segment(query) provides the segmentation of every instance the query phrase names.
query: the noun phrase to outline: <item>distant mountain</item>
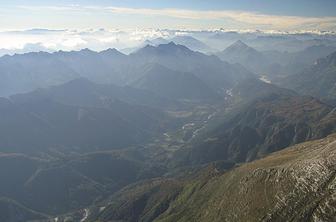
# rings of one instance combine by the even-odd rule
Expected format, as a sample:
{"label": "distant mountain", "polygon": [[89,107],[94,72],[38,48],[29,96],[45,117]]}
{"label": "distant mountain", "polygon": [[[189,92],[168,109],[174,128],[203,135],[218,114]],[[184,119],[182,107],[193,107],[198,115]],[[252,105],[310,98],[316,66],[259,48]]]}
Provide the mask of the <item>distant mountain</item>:
{"label": "distant mountain", "polygon": [[143,44],[138,47],[138,49],[142,48],[148,45],[155,46],[157,46],[163,44],[168,44],[170,41],[164,38],[160,37],[158,38],[157,38],[150,40],[146,40]]}
{"label": "distant mountain", "polygon": [[145,41],[136,47],[124,49],[121,51],[127,54],[133,53],[142,48],[148,46],[146,45],[154,46],[158,46],[164,44],[168,44],[169,42],[173,42],[176,44],[183,45],[194,51],[197,51],[205,53],[211,52],[212,50],[210,47],[201,41],[191,36],[176,36],[172,38],[163,38],[161,37]]}
{"label": "distant mountain", "polygon": [[238,62],[242,59],[241,56],[243,56],[245,60],[250,59],[255,59],[254,56],[258,56],[258,57],[262,56],[262,54],[253,48],[249,46],[240,40],[238,40],[221,52],[219,53],[218,54],[219,57],[229,62],[233,63]]}
{"label": "distant mountain", "polygon": [[55,59],[52,54],[41,52],[36,53],[30,53],[19,55],[9,56],[5,56],[0,58],[0,95],[8,96],[8,95],[22,92],[26,92],[37,88],[46,86],[56,84],[64,83],[70,79],[78,77],[79,74],[74,70],[69,67],[59,60]]}
{"label": "distant mountain", "polygon": [[332,46],[320,45],[313,45],[315,46],[308,47],[303,50],[293,54],[294,59],[291,62],[293,65],[296,64],[298,65],[303,64],[307,65],[308,63],[310,65],[317,61],[317,60],[327,56],[331,54],[336,51],[336,47]]}
{"label": "distant mountain", "polygon": [[150,40],[148,39],[143,42],[140,44],[134,47],[127,48],[123,49],[121,49],[121,53],[122,52],[128,55],[129,54],[133,53],[144,47],[148,46],[146,45],[157,46],[163,44],[168,44],[170,41],[164,38],[160,37],[158,38],[152,39]]}
{"label": "distant mountain", "polygon": [[170,69],[175,71],[192,73],[207,84],[209,86],[217,91],[225,91],[225,89],[230,88],[236,83],[245,78],[253,76],[254,75],[241,66],[237,65],[232,65],[222,61],[217,56],[210,56],[197,52],[191,50],[184,46],[176,44],[172,42],[171,43],[155,47],[153,46],[147,46],[130,55],[130,57],[133,63],[139,66],[150,63],[154,63],[162,65]]}
{"label": "distant mountain", "polygon": [[84,77],[96,82],[101,83],[120,83],[121,81],[119,74],[120,67],[126,66],[127,60],[127,56],[123,54],[115,49],[109,49],[102,51],[98,53],[94,51],[88,49],[84,49],[79,51],[63,52],[61,51],[53,53],[53,57],[58,60],[62,61],[65,65],[76,71],[79,77]]}
{"label": "distant mountain", "polygon": [[[60,51],[52,53],[42,52],[0,57],[0,198],[0,221],[38,221],[42,222],[97,221],[135,221],[332,221],[336,214],[334,207],[336,144],[335,79],[336,53],[317,59],[332,49],[331,44],[303,47],[318,42],[311,36],[287,35],[269,35],[263,32],[251,33],[226,32],[220,31],[203,31],[192,34],[204,40],[209,37],[207,43],[225,41],[236,42],[216,56],[202,53],[208,46],[193,37],[177,36],[170,42],[163,38],[145,41],[143,46],[127,56],[114,48],[96,52],[89,49],[68,52]],[[257,46],[264,41],[274,51],[257,51],[263,48]],[[306,70],[309,63],[315,64]],[[244,42],[236,41],[239,36]],[[287,47],[292,52],[284,52]]]}
{"label": "distant mountain", "polygon": [[[236,163],[250,161],[265,155],[279,150],[291,145],[306,141],[312,139],[321,138],[331,133],[336,131],[336,116],[333,111],[333,107],[327,105],[314,98],[300,96],[290,91],[283,90],[265,83],[259,83],[255,86],[249,81],[245,84],[240,85],[240,90],[234,88],[233,93],[239,97],[243,96],[245,91],[253,95],[255,91],[265,91],[254,98],[247,98],[231,109],[229,113],[225,115],[218,113],[218,117],[213,117],[213,120],[193,139],[189,145],[177,152],[174,160],[181,161],[181,164],[202,164],[217,161],[222,161],[230,163]],[[266,89],[262,90],[264,84]]]}
{"label": "distant mountain", "polygon": [[252,71],[258,74],[265,74],[264,72],[271,63],[267,57],[263,55],[264,54],[260,52],[242,42],[242,41],[238,40],[230,46],[223,51],[218,53],[217,54],[218,57],[225,61],[232,63],[239,63],[247,68]]}
{"label": "distant mountain", "polygon": [[284,52],[296,52],[301,51],[310,46],[323,44],[328,45],[336,45],[333,41],[327,38],[322,37],[318,35],[310,34],[303,36],[306,34],[284,34],[286,33],[278,34],[269,34],[258,31],[254,32],[243,33],[234,31],[220,31],[214,33],[209,39],[206,43],[215,48],[221,50],[227,47],[235,41],[241,40],[245,42],[245,43],[259,51],[267,51],[276,49],[277,51]]}
{"label": "distant mountain", "polygon": [[134,82],[143,75],[140,68],[148,64],[153,64],[157,63],[175,71],[191,73],[203,81],[210,87],[218,91],[224,88],[229,88],[238,81],[252,74],[240,66],[227,64],[214,56],[210,56],[197,52],[192,51],[186,47],[172,43],[155,46],[147,46],[128,56],[121,53],[114,49],[109,49],[98,53],[87,49],[79,51],[47,53],[41,52],[10,56],[5,56],[0,58],[0,96],[7,96],[19,93],[23,93],[37,89],[65,83],[71,80],[79,78],[86,78],[97,83],[102,83],[107,84],[111,83],[123,86]]}
{"label": "distant mountain", "polygon": [[308,68],[318,60],[327,56],[336,51],[336,47],[323,45],[313,45],[315,46],[308,47],[301,51],[291,53],[274,51],[270,52],[263,52],[264,55],[270,59],[274,63],[265,71],[271,76],[277,76],[277,74],[281,78],[289,76],[293,74],[297,74],[303,71]]}
{"label": "distant mountain", "polygon": [[142,143],[159,132],[164,123],[166,117],[160,111],[142,106],[128,104],[119,100],[110,101],[105,107],[87,107],[63,104],[53,100],[48,99],[32,99],[29,96],[27,101],[14,102],[7,99],[0,99],[0,113],[3,117],[0,121],[0,143],[1,151],[14,152],[46,152],[51,148],[56,148],[67,147],[68,150],[75,149],[89,150],[102,149],[114,149]]}
{"label": "distant mountain", "polygon": [[101,84],[95,83],[85,78],[78,78],[70,81],[64,84],[36,90],[29,93],[17,94],[10,97],[11,99],[17,103],[25,103],[44,100],[52,100],[63,104],[90,107],[107,107],[115,101],[119,100],[131,104],[151,107],[163,109],[166,108],[174,108],[177,104],[175,101],[160,97],[157,93],[149,91],[137,89],[129,86],[119,86],[111,84]]}
{"label": "distant mountain", "polygon": [[110,62],[116,62],[118,61],[114,61],[118,59],[121,60],[123,59],[127,56],[116,49],[114,48],[108,48],[108,49],[101,51],[98,53],[100,56],[108,60],[111,60],[111,58],[115,58]]}
{"label": "distant mountain", "polygon": [[97,205],[104,211],[93,211],[91,220],[108,221],[160,221],[174,222],[191,221],[233,221],[249,221],[253,222],[262,221],[308,221],[312,220],[325,221],[333,221],[335,214],[333,197],[335,184],[334,173],[336,150],[335,144],[336,136],[332,135],[324,139],[303,143],[275,153],[263,159],[248,163],[224,173],[215,164],[200,172],[198,177],[182,184],[177,182],[163,179],[159,182],[149,182],[130,187],[113,196],[108,204]]}
{"label": "distant mountain", "polygon": [[197,77],[191,73],[180,73],[180,72],[171,70],[161,65],[151,64],[144,67],[143,76],[141,77],[132,84],[130,85],[136,88],[143,89],[150,91],[159,95],[166,98],[173,99],[177,99],[204,100],[213,101],[221,97],[217,94]]}
{"label": "distant mountain", "polygon": [[79,51],[65,52],[61,51],[53,53],[40,52],[23,54],[22,55],[6,56],[0,58],[0,96],[7,96],[13,94],[27,92],[38,88],[61,84],[80,77],[84,77],[97,82],[108,83],[119,83],[122,81],[120,75],[118,75],[120,68],[125,66],[123,62],[127,62],[126,56],[112,49],[97,53],[87,49]]}
{"label": "distant mountain", "polygon": [[168,44],[169,42],[170,41],[164,38],[160,37],[155,39],[149,40],[149,43],[155,46],[157,46],[163,44]]}
{"label": "distant mountain", "polygon": [[317,38],[313,35],[308,38],[301,38],[303,37],[299,35],[301,34],[295,35],[296,34],[288,35],[285,34],[281,35],[263,35],[255,36],[255,38],[250,38],[248,42],[248,44],[252,46],[258,50],[263,51],[273,50],[276,49],[281,52],[286,52],[293,53],[298,52],[304,50],[304,49],[315,45],[319,45],[323,44],[328,45],[334,45],[331,40],[325,39]]}
{"label": "distant mountain", "polygon": [[176,36],[172,38],[169,40],[179,45],[183,45],[194,51],[197,51],[207,53],[212,51],[212,49],[207,45],[201,41],[191,36]]}
{"label": "distant mountain", "polygon": [[223,60],[232,63],[238,63],[242,65],[248,69],[260,75],[265,75],[271,80],[277,82],[279,78],[283,78],[284,76],[288,76],[299,73],[312,64],[318,59],[326,56],[335,51],[336,51],[336,48],[332,46],[319,45],[315,45],[304,49],[304,50],[296,52],[281,52],[276,50],[268,51],[258,51],[239,40],[234,43],[223,51],[216,54]]}
{"label": "distant mountain", "polygon": [[333,53],[325,58],[319,59],[314,65],[300,73],[288,77],[281,81],[281,85],[284,87],[287,87],[297,91],[303,94],[310,95],[317,97],[323,100],[331,103],[336,105],[336,86],[335,88],[336,80],[336,53]]}

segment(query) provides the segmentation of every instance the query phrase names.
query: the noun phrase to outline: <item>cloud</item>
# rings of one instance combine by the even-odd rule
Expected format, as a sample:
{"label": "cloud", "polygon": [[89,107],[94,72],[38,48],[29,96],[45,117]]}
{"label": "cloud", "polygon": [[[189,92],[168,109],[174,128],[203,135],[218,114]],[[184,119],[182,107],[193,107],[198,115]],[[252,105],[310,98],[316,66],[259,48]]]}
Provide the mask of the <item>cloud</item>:
{"label": "cloud", "polygon": [[270,29],[293,30],[306,29],[329,30],[336,30],[336,17],[314,17],[292,16],[273,15],[263,14],[256,12],[221,10],[193,10],[169,8],[163,9],[139,8],[104,6],[92,6],[70,5],[65,6],[18,6],[22,9],[40,11],[53,11],[76,12],[97,12],[110,13],[114,15],[138,15],[146,17],[158,16],[159,17],[167,17],[184,20],[196,20],[193,22],[197,23],[197,20],[216,20],[218,25],[221,20],[227,22],[243,27],[247,27],[259,29]]}
{"label": "cloud", "polygon": [[316,29],[322,28],[323,29],[331,29],[336,30],[336,17],[311,17],[289,16],[283,16],[262,14],[253,12],[237,11],[202,11],[175,9],[156,9],[134,8],[108,7],[104,7],[100,10],[107,10],[112,13],[125,14],[134,14],[146,16],[161,16],[172,17],[181,19],[204,20],[214,20],[229,19],[239,23],[257,27],[262,27],[274,29],[290,30],[299,29],[310,27],[314,27]]}
{"label": "cloud", "polygon": [[74,5],[56,6],[41,6],[33,5],[35,6],[23,5],[19,5],[21,6],[17,6],[17,8],[26,10],[39,11],[71,11],[69,12],[78,11],[82,11],[83,8],[78,5]]}
{"label": "cloud", "polygon": [[0,32],[0,56],[6,54],[23,53],[33,51],[53,51],[62,50],[66,51],[75,50],[79,50],[85,48],[89,48],[93,50],[100,51],[109,48],[114,48],[121,49],[138,46],[148,39],[154,39],[160,37],[168,38],[175,32],[166,30],[150,29],[126,30],[125,31],[117,30],[94,29],[80,30],[59,30],[37,29],[31,29],[33,30],[10,31]]}
{"label": "cloud", "polygon": [[[70,29],[62,26],[58,29],[55,27],[60,27],[49,21],[59,22],[59,20],[51,16],[44,27],[52,28],[7,31],[0,32],[0,54],[31,51],[37,51],[41,50],[48,51],[64,50],[66,51],[87,48],[98,51],[108,48],[115,48],[119,49],[132,48],[139,46],[146,40],[152,40],[159,37],[167,39],[180,35],[195,35],[203,39],[207,44],[211,44],[207,38],[218,31],[222,31],[221,26],[225,27],[227,31],[241,31],[253,32],[253,30],[263,30],[262,33],[271,35],[275,34],[306,33],[308,29],[310,33],[315,35],[328,34],[336,35],[336,17],[310,17],[288,16],[269,15],[252,12],[236,11],[214,10],[210,11],[175,9],[161,9],[133,8],[106,6],[90,6],[69,5],[65,6],[17,6],[22,10],[28,10],[35,11],[26,14],[41,14],[42,17],[57,14],[56,12],[61,12],[62,17],[68,15],[63,21],[68,21],[69,16],[74,17],[74,13],[79,16],[73,19],[85,24],[88,20],[83,23],[83,18],[90,17],[85,15],[93,15],[94,18],[98,17],[103,13],[104,17],[96,20],[93,24],[97,25],[93,29],[81,28]],[[155,21],[163,25],[167,18],[174,18],[174,23],[184,23],[181,21],[187,21],[191,24],[203,24],[207,27],[205,31],[201,28],[188,28],[180,29],[176,28],[168,29],[110,29],[96,28],[104,21],[109,22],[113,20],[105,15],[111,15],[115,17],[128,20],[133,23],[141,22],[142,15],[148,22]],[[210,29],[212,23],[220,26],[215,29]],[[36,24],[26,19],[28,24]],[[320,30],[329,30],[329,32],[323,32]],[[22,19],[18,20],[21,24]],[[124,23],[120,26],[124,27]],[[114,23],[119,23],[119,20]]]}

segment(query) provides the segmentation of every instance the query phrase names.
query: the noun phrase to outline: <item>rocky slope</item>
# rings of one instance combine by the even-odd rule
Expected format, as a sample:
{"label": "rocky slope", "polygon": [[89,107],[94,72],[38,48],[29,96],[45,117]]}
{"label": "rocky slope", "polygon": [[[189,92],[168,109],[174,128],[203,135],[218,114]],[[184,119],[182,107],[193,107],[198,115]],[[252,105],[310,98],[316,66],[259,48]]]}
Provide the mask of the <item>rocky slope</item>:
{"label": "rocky slope", "polygon": [[[169,189],[162,189],[162,185],[168,187],[168,182],[157,183],[153,190],[153,181],[146,185],[141,184],[125,190],[109,202],[100,212],[93,215],[90,221],[162,221],[166,222],[175,221],[271,221],[333,221],[336,215],[336,181],[335,177],[336,163],[336,134],[323,139],[303,143],[275,153],[263,159],[248,163],[227,172],[220,172],[216,166],[210,167],[195,179],[184,183],[183,188],[176,184]],[[147,217],[148,213],[156,210],[155,218]],[[125,214],[125,212],[132,212],[132,214]],[[167,198],[154,198],[159,196]]]}

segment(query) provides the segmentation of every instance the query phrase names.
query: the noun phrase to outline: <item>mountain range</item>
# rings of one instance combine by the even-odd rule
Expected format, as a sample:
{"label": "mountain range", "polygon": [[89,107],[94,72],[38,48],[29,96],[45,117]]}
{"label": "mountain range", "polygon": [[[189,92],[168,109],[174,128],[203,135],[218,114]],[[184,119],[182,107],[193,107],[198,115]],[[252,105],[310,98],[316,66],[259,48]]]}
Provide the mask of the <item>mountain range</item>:
{"label": "mountain range", "polygon": [[[336,123],[334,81],[336,62],[336,55],[332,46],[316,44],[305,49],[288,52],[279,49],[265,51],[258,47],[254,48],[243,42],[253,43],[252,34],[246,33],[242,39],[215,55],[208,55],[201,52],[207,48],[201,41],[185,36],[174,37],[174,42],[161,38],[149,41],[142,47],[127,55],[113,49],[97,52],[88,49],[67,52],[61,51],[52,53],[40,52],[0,57],[0,173],[0,221],[9,222],[37,221],[41,222],[58,221],[104,222],[167,221],[332,221],[335,216],[335,159]],[[260,36],[256,43],[297,44],[297,38]],[[212,41],[237,37],[234,32],[223,37],[219,32]]]}
{"label": "mountain range", "polygon": [[[145,106],[127,103],[112,97],[84,97],[89,94],[79,94],[84,88],[79,87],[76,95],[75,88],[71,88],[72,92],[72,97],[67,97],[59,93],[58,87],[55,91],[44,91],[33,92],[31,95],[20,95],[14,96],[9,99],[4,98],[0,99],[0,112],[3,117],[0,122],[1,140],[1,151],[17,151],[24,152],[33,150],[37,151],[46,150],[53,147],[70,147],[74,148],[78,147],[94,149],[109,149],[118,148],[141,143],[161,130],[166,119],[168,121],[169,117],[159,110]],[[60,86],[64,89],[68,86]],[[73,86],[75,83],[68,83]],[[83,84],[83,80],[79,83]]]}
{"label": "mountain range", "polygon": [[71,80],[84,77],[97,83],[111,83],[123,86],[128,85],[145,75],[144,71],[149,71],[145,68],[149,64],[158,64],[175,71],[192,73],[207,84],[210,87],[217,91],[231,86],[240,79],[254,74],[239,66],[226,63],[214,56],[210,56],[197,52],[191,50],[184,46],[171,43],[155,46],[147,46],[128,56],[121,53],[114,49],[111,49],[97,53],[88,49],[84,49],[80,51],[65,52],[61,51],[52,53],[41,52],[10,56],[5,56],[0,58],[0,76],[2,80],[0,84],[0,95],[4,96],[31,91],[38,88],[43,88],[68,82]]}
{"label": "mountain range", "polygon": [[259,51],[249,46],[240,40],[238,40],[224,50],[216,54],[220,58],[225,61],[232,63],[238,63],[242,65],[248,69],[260,75],[267,76],[267,78],[273,81],[278,82],[280,78],[288,76],[299,73],[311,65],[317,60],[321,58],[325,57],[332,53],[336,51],[336,47],[332,46],[320,45],[314,45],[299,51],[295,52],[282,52],[275,50]]}
{"label": "mountain range", "polygon": [[103,210],[92,209],[91,221],[223,221],[227,220],[242,221],[308,221],[313,220],[332,221],[335,216],[334,199],[334,193],[335,177],[334,173],[335,145],[335,134],[324,139],[303,143],[275,153],[267,157],[235,168],[229,171],[221,171],[217,165],[212,165],[201,171],[198,175],[183,181],[165,179],[136,184],[126,188],[111,198],[107,205],[97,205]]}
{"label": "mountain range", "polygon": [[[179,150],[172,160],[182,165],[189,164],[195,165],[221,161],[232,164],[250,161],[261,157],[289,146],[295,144],[313,139],[322,138],[336,131],[336,117],[333,107],[314,98],[302,96],[290,91],[263,82],[258,80],[247,80],[249,81],[243,82],[233,89],[233,99],[237,103],[230,108],[230,113],[226,109],[217,113],[212,118],[185,147]],[[244,95],[251,95],[255,95],[249,98]],[[244,97],[243,102],[241,102],[241,97]]]}
{"label": "mountain range", "polygon": [[303,71],[297,74],[288,77],[282,80],[281,85],[289,88],[294,89],[303,94],[314,96],[332,104],[335,104],[336,100],[336,90],[335,86],[336,82],[336,53],[332,53],[332,54],[324,58],[318,60],[311,66],[307,68]]}
{"label": "mountain range", "polygon": [[183,45],[194,51],[196,51],[204,53],[209,53],[213,51],[213,49],[203,42],[196,38],[189,35],[177,35],[177,36],[166,38],[160,37],[145,41],[136,47],[123,49],[121,51],[127,54],[133,53],[134,52],[148,45],[154,46],[158,46],[164,44],[168,44],[169,42],[173,42],[176,44]]}

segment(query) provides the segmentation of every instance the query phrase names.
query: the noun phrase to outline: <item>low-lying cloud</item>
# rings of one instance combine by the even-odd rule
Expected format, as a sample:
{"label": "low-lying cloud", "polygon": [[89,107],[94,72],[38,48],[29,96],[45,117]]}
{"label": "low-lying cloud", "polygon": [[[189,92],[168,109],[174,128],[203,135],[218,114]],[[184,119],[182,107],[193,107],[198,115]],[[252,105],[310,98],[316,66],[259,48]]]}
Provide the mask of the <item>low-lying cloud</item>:
{"label": "low-lying cloud", "polygon": [[169,32],[165,30],[148,29],[138,30],[110,30],[100,29],[78,30],[59,30],[37,29],[31,29],[33,30],[13,31],[0,32],[0,56],[5,54],[24,53],[34,51],[46,51],[50,52],[60,50],[68,51],[75,50],[79,50],[85,48],[89,48],[93,50],[100,51],[109,48],[125,49],[138,46],[148,39],[154,39],[160,37],[167,38],[174,35],[174,32]]}

